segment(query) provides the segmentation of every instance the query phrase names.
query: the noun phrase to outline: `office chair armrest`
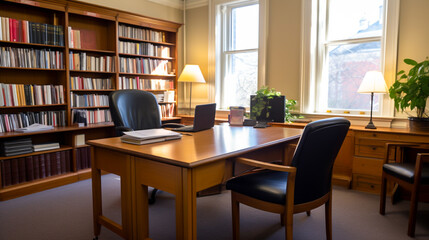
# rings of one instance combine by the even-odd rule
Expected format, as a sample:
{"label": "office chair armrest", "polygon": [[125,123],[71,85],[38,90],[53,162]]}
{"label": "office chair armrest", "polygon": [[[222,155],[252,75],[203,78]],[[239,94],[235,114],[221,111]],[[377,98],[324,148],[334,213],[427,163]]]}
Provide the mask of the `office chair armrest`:
{"label": "office chair armrest", "polygon": [[184,127],[185,125],[178,123],[166,123],[161,126],[164,128],[175,128]]}
{"label": "office chair armrest", "polygon": [[244,164],[256,167],[258,167],[271,170],[278,171],[293,173],[296,173],[296,168],[294,167],[282,165],[280,165],[264,162],[259,161],[246,158],[239,157],[234,159],[236,160],[236,161]]}
{"label": "office chair armrest", "polygon": [[[389,142],[385,144],[385,153],[384,157],[383,164],[386,164],[388,162],[389,158],[389,152],[390,148],[395,147],[395,148],[397,147],[401,148],[408,147],[420,146],[417,144],[403,143]],[[396,159],[396,155],[397,149],[395,149],[395,161]]]}
{"label": "office chair armrest", "polygon": [[115,127],[116,132],[121,134],[122,136],[123,134],[123,132],[132,131],[133,131],[133,129],[128,127],[122,126],[117,126],[119,127]]}

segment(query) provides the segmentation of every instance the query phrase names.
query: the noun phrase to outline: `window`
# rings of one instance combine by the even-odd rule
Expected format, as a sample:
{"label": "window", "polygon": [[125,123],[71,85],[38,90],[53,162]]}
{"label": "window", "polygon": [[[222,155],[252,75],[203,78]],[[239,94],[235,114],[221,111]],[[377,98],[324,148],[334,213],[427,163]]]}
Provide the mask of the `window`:
{"label": "window", "polygon": [[[396,58],[387,60],[386,56],[397,55],[392,53],[395,43],[386,41],[390,38],[396,38],[394,28],[388,30],[386,20],[389,20],[388,24],[393,25],[392,17],[388,18],[388,14],[393,11],[391,6],[387,4],[396,1],[382,0],[307,0],[306,19],[310,13],[312,19],[304,23],[304,38],[311,38],[304,40],[304,45],[309,49],[304,57],[304,75],[306,79],[303,78],[304,112],[311,113],[322,113],[326,112],[359,114],[362,110],[369,114],[370,104],[369,95],[356,93],[366,72],[373,70],[387,72],[385,68],[394,68]],[[374,99],[374,105],[373,109],[375,115],[389,115],[387,108],[383,109],[389,102],[380,95],[375,94]],[[389,81],[391,76],[385,74],[385,78]],[[388,5],[391,11],[387,10]]]}
{"label": "window", "polygon": [[263,72],[261,69],[264,64],[264,52],[263,47],[265,43],[264,38],[259,37],[263,26],[263,16],[260,14],[265,7],[260,5],[262,1],[252,0],[242,1],[214,0],[211,5],[215,17],[211,33],[215,43],[212,47],[214,52],[215,77],[215,99],[219,109],[226,109],[230,106],[242,106],[249,107],[250,103],[250,95],[255,93],[259,86],[263,84]]}

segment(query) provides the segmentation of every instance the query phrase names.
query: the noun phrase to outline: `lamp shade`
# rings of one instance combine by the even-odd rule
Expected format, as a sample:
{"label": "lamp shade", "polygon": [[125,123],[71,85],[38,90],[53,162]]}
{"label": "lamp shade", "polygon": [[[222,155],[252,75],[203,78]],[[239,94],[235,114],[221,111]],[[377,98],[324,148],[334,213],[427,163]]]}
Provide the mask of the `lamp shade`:
{"label": "lamp shade", "polygon": [[205,80],[200,69],[198,65],[190,65],[186,64],[178,80],[180,82],[190,82],[205,83]]}
{"label": "lamp shade", "polygon": [[383,76],[381,72],[377,71],[370,71],[365,74],[365,75],[363,80],[357,92],[360,93],[387,93],[387,87]]}

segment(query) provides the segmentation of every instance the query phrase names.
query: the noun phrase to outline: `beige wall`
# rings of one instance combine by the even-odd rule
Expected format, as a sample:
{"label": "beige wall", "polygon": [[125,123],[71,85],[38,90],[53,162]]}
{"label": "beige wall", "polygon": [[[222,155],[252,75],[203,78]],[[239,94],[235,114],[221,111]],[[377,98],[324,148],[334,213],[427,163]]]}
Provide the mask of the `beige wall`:
{"label": "beige wall", "polygon": [[[301,1],[269,0],[269,27],[267,47],[267,62],[266,81],[267,85],[276,89],[286,95],[286,97],[299,100],[300,94],[300,62],[301,40]],[[403,58],[412,58],[418,61],[425,59],[429,54],[429,28],[426,26],[429,21],[429,0],[401,0],[400,11],[400,24],[398,48],[398,69],[409,69],[403,62]],[[187,53],[188,57],[187,62],[191,63],[200,64],[205,75],[207,72],[207,67],[208,51],[207,47],[208,25],[208,6],[187,10],[188,16],[186,20],[187,30]]]}
{"label": "beige wall", "polygon": [[[208,80],[208,28],[209,24],[208,13],[209,13],[208,6],[204,6],[199,8],[190,9],[186,11],[185,24],[184,31],[186,31],[186,47],[185,52],[186,64],[198,64],[206,81]],[[207,103],[208,99],[208,84],[192,84],[192,106],[202,103]],[[189,108],[189,83],[179,83],[179,108]],[[180,68],[178,72],[182,72]],[[180,104],[184,102],[186,104]]]}
{"label": "beige wall", "polygon": [[159,4],[145,0],[75,0],[78,1],[97,5],[130,12],[143,15],[149,17],[155,18],[181,23],[183,22],[183,11],[179,9],[174,8]]}
{"label": "beige wall", "polygon": [[419,62],[429,56],[429,29],[427,25],[429,22],[429,0],[401,0],[400,15],[399,36],[398,59],[398,70],[409,70],[409,66],[403,63],[403,59],[410,58]]}

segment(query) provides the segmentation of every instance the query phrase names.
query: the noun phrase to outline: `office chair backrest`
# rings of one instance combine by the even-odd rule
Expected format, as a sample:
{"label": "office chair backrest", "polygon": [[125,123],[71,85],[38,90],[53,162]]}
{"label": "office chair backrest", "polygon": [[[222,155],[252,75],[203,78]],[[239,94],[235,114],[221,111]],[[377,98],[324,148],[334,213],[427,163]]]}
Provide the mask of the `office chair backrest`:
{"label": "office chair backrest", "polygon": [[297,204],[313,201],[321,197],[329,192],[331,188],[331,178],[334,161],[344,140],[350,126],[350,122],[344,118],[328,118],[310,123],[306,126],[300,139],[293,157],[292,163],[297,169],[295,187],[295,197],[294,202]]}
{"label": "office chair backrest", "polygon": [[112,118],[116,127],[125,127],[134,130],[139,130],[157,128],[161,128],[161,120],[160,113],[157,101],[155,97],[152,93],[139,90],[119,90],[109,94],[109,106]]}

